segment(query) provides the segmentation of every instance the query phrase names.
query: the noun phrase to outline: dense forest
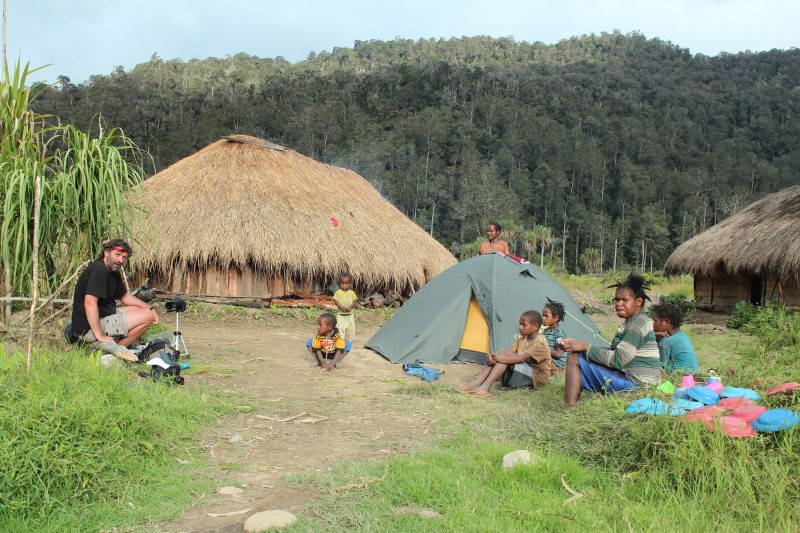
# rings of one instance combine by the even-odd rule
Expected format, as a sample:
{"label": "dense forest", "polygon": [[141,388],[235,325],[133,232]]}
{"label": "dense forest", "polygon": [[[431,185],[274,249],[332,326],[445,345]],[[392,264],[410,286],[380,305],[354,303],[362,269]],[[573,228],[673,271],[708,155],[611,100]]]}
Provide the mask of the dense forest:
{"label": "dense forest", "polygon": [[636,34],[607,33],[568,39],[552,45],[486,37],[356,42],[354,46],[316,54],[297,64],[241,54],[223,59],[164,60],[156,55],[128,72],[121,68],[76,86],[66,77],[43,91],[33,107],[84,128],[119,127],[149,154],[149,175],[231,133],[251,134],[282,144],[318,160],[357,171],[408,216],[455,253],[481,235],[489,220],[504,223],[519,255],[534,254],[545,244],[544,258],[570,270],[632,267],[659,270],[675,246],[762,196],[800,181],[800,50],[696,56],[674,44]]}

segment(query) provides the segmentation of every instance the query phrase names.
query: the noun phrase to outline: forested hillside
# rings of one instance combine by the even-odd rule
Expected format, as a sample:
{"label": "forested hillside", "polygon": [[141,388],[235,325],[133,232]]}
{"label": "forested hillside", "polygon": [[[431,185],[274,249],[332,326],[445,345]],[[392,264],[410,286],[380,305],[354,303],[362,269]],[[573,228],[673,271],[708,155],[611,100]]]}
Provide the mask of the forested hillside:
{"label": "forested hillside", "polygon": [[[486,222],[498,220],[511,229],[552,228],[552,238],[530,231],[516,243],[518,255],[529,255],[532,241],[547,243],[545,257],[571,270],[626,265],[659,269],[675,246],[761,196],[800,182],[800,49],[706,57],[657,39],[614,33],[568,39],[555,45],[482,37],[441,40],[357,42],[354,47],[316,54],[297,64],[241,54],[223,59],[165,61],[157,56],[127,72],[121,69],[78,86],[61,77],[59,86],[44,91],[33,107],[82,127],[100,123],[120,128],[153,157],[149,175],[230,133],[243,133],[269,139],[319,160],[356,170],[411,218],[454,252],[483,233]],[[326,184],[320,183],[319,197],[309,202],[324,202]]]}

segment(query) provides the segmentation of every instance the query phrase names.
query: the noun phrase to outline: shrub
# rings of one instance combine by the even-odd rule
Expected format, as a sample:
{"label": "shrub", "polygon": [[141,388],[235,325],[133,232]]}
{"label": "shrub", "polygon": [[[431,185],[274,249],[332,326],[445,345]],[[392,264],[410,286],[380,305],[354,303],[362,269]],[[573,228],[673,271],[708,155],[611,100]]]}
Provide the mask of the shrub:
{"label": "shrub", "polygon": [[[692,300],[688,300],[685,294],[678,292],[674,292],[667,295],[659,295],[659,304],[672,304],[679,308],[684,316],[696,313],[696,303]],[[652,305],[647,311],[650,316],[652,316]]]}
{"label": "shrub", "polygon": [[762,308],[748,302],[743,301],[736,304],[736,310],[727,321],[728,327],[740,330],[748,334],[756,336],[765,348],[775,348],[785,346],[795,346],[800,344],[800,316],[795,312],[788,310],[777,302],[769,302]]}

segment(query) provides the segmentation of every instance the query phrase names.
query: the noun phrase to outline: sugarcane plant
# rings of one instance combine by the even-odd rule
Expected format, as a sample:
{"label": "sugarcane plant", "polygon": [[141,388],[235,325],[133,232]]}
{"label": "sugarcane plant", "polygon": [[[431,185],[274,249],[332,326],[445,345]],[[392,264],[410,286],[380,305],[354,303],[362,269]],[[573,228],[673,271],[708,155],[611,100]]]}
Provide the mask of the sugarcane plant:
{"label": "sugarcane plant", "polygon": [[29,295],[32,285],[34,207],[33,202],[37,175],[41,182],[39,233],[39,285],[41,294],[47,294],[96,252],[103,241],[110,237],[127,236],[134,210],[127,198],[128,192],[144,179],[139,149],[118,129],[102,130],[102,120],[97,132],[82,131],[71,125],[62,124],[56,117],[36,113],[29,108],[42,85],[27,86],[28,77],[38,70],[18,61],[12,73],[6,65],[0,85],[0,204],[3,210],[0,225],[0,260],[4,285],[0,291],[6,294]]}

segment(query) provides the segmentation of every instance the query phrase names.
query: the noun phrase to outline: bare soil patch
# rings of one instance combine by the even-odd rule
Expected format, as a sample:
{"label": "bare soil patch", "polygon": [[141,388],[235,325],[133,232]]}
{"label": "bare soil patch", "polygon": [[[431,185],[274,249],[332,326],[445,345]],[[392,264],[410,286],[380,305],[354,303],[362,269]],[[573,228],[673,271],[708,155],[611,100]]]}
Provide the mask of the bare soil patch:
{"label": "bare soil patch", "polygon": [[[404,374],[401,365],[392,364],[370,350],[357,347],[345,359],[342,368],[324,373],[314,363],[304,344],[313,331],[313,320],[270,316],[256,321],[250,312],[244,316],[215,319],[189,313],[182,321],[182,331],[191,352],[192,369],[185,371],[186,387],[209,386],[210,393],[231,394],[243,413],[224,417],[216,428],[198,437],[215,469],[213,475],[216,486],[235,485],[245,490],[238,496],[198,495],[198,504],[177,520],[161,527],[163,531],[202,532],[240,532],[247,516],[261,510],[284,509],[299,515],[310,514],[307,503],[320,495],[312,490],[291,482],[292,475],[326,471],[333,462],[341,460],[382,458],[411,451],[430,434],[433,420],[417,412],[410,412],[401,395],[391,393],[403,384],[421,382]],[[477,365],[454,364],[437,367],[446,371],[440,380],[443,386],[458,385],[478,371]],[[362,346],[378,326],[359,323],[355,346]],[[247,509],[246,513],[212,517],[208,513],[223,515]]]}

